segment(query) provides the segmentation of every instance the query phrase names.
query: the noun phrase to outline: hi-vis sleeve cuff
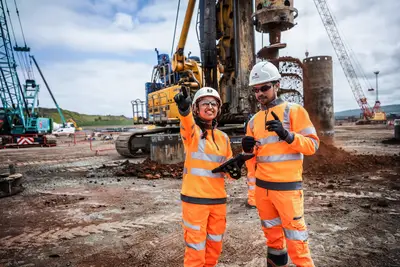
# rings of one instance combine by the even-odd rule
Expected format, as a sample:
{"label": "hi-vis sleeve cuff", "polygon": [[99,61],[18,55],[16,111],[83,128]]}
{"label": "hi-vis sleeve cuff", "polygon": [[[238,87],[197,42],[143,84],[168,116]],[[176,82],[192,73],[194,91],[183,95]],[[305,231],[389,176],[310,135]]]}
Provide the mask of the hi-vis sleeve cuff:
{"label": "hi-vis sleeve cuff", "polygon": [[187,110],[183,111],[181,111],[178,107],[179,112],[181,116],[185,117],[190,113],[191,109],[190,106]]}

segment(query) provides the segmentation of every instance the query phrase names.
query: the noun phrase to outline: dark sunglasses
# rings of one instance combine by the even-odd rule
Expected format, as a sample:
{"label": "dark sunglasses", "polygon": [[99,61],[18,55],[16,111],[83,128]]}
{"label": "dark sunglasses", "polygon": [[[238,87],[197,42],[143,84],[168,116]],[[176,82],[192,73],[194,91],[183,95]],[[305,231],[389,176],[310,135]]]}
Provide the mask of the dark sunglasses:
{"label": "dark sunglasses", "polygon": [[269,90],[274,86],[272,85],[264,85],[258,88],[253,87],[252,89],[254,93],[259,93],[261,90],[261,92],[265,92]]}

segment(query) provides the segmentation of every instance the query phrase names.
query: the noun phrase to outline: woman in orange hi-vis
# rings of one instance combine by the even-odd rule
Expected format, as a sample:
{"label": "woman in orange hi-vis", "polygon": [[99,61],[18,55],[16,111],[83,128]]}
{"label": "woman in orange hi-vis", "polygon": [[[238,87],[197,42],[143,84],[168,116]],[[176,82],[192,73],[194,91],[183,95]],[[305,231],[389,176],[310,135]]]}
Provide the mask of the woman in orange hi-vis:
{"label": "woman in orange hi-vis", "polygon": [[265,61],[256,64],[250,72],[250,83],[257,99],[261,105],[261,110],[253,116],[247,125],[246,136],[242,141],[243,150],[248,153],[253,152],[256,160],[246,162],[247,168],[255,168],[256,186],[256,205],[267,242],[268,251],[267,256],[268,267],[286,266],[288,261],[288,254],[294,265],[303,267],[314,266],[309,250],[307,229],[304,218],[302,179],[303,163],[303,155],[313,155],[317,150],[320,142],[313,125],[306,110],[300,105],[286,102],[277,97],[277,93],[281,76],[277,68],[272,63]]}
{"label": "woman in orange hi-vis", "polygon": [[[221,100],[217,91],[209,87],[203,87],[196,92],[192,102],[190,96],[184,91],[177,94],[174,98],[180,113],[181,132],[186,154],[181,194],[183,218],[184,239],[186,244],[184,260],[184,266],[196,267],[215,266],[222,251],[222,240],[226,227],[226,205],[227,195],[225,189],[225,173],[212,173],[212,170],[232,157],[232,152],[228,136],[216,128],[216,118],[221,109]],[[239,168],[242,166],[234,165]]]}

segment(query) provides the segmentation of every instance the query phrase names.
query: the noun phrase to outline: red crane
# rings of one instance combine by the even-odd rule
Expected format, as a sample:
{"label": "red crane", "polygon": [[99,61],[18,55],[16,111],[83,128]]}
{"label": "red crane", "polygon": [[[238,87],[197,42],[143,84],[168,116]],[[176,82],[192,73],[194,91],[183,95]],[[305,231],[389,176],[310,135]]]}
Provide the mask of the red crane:
{"label": "red crane", "polygon": [[[352,54],[346,48],[337,28],[336,23],[331,13],[326,0],[314,0],[314,2],[331,42],[346,77],[348,81],[355,98],[363,113],[364,118],[368,120],[373,119],[377,113],[382,113],[380,110],[380,103],[377,98],[377,100],[373,109],[369,105],[362,89],[361,85],[354,67],[353,66],[350,56]],[[375,89],[368,89],[368,91],[372,91]]]}

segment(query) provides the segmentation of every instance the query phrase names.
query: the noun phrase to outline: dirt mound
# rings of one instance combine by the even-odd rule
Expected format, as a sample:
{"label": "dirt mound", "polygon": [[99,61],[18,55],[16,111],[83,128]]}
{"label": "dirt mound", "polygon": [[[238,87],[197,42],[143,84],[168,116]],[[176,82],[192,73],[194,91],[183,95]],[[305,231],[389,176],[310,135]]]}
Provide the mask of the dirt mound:
{"label": "dirt mound", "polygon": [[[355,155],[327,143],[321,142],[318,152],[311,156],[306,156],[304,160],[304,174],[314,175],[325,174],[342,174],[357,173],[365,171],[387,167],[400,166],[400,154],[391,156],[365,155]],[[147,158],[143,163],[126,163],[123,168],[115,173],[116,176],[135,176],[139,178],[154,179],[172,177],[182,179],[183,163],[171,164],[162,165]],[[233,147],[233,154],[235,155],[242,152],[240,147]],[[243,175],[247,175],[245,169]]]}
{"label": "dirt mound", "polygon": [[172,177],[181,179],[183,170],[183,163],[171,164],[160,164],[151,160],[148,158],[140,163],[131,163],[127,162],[124,166],[122,170],[117,171],[115,174],[117,176],[135,176],[139,178],[154,179],[158,179],[164,177]]}
{"label": "dirt mound", "polygon": [[391,156],[363,155],[355,155],[329,144],[322,142],[321,141],[319,149],[315,155],[311,156],[306,156],[304,160],[304,174],[335,174],[352,173],[385,167],[388,166],[400,166],[400,154]]}

